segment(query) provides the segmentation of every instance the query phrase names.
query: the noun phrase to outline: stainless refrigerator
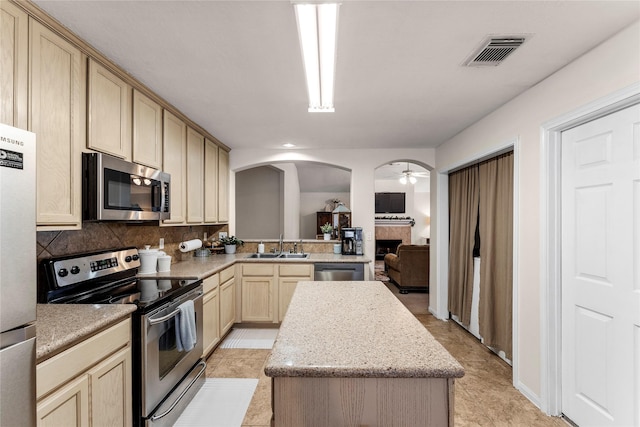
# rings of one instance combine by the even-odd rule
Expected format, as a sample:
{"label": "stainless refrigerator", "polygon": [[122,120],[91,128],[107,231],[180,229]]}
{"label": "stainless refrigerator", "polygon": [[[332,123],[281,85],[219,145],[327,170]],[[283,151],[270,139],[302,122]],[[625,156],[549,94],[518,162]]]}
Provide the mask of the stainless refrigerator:
{"label": "stainless refrigerator", "polygon": [[36,425],[35,338],[37,271],[36,240],[36,143],[35,134],[0,123],[0,398],[0,426],[32,426]]}

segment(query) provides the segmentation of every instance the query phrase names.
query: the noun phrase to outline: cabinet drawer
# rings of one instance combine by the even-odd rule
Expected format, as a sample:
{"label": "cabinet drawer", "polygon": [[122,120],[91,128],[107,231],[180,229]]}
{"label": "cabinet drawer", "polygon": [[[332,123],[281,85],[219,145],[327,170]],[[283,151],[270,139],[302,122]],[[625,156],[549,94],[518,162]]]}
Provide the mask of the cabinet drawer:
{"label": "cabinet drawer", "polygon": [[215,274],[203,280],[203,290],[204,294],[205,294],[216,288],[219,285],[220,281],[220,277],[218,273]]}
{"label": "cabinet drawer", "polygon": [[233,278],[234,276],[235,266],[231,266],[223,270],[219,273],[220,275],[220,283],[224,283]]}
{"label": "cabinet drawer", "polygon": [[103,359],[120,348],[130,344],[131,319],[127,319],[89,338],[53,357],[38,364],[36,368],[36,393],[38,399],[45,395],[54,389],[85,371],[97,362]]}
{"label": "cabinet drawer", "polygon": [[313,264],[288,264],[284,265],[279,265],[279,276],[292,276],[311,277],[313,272]]}
{"label": "cabinet drawer", "polygon": [[274,276],[274,266],[270,264],[261,264],[255,263],[257,264],[244,264],[242,267],[242,276]]}

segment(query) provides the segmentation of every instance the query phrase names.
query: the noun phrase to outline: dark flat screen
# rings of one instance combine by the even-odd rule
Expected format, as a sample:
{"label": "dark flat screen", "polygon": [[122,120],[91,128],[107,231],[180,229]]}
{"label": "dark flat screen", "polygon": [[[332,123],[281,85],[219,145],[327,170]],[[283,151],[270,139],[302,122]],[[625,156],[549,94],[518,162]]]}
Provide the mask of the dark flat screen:
{"label": "dark flat screen", "polygon": [[385,192],[381,193],[375,193],[375,214],[390,213],[405,213],[405,193],[399,192]]}

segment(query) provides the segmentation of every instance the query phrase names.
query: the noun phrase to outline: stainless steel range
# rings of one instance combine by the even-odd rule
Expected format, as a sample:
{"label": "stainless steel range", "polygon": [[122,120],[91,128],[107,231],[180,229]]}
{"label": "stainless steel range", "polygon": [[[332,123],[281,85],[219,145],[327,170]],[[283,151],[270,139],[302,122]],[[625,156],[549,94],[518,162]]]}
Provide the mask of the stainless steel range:
{"label": "stainless steel range", "polygon": [[133,426],[168,426],[173,424],[182,411],[204,382],[206,365],[202,358],[202,280],[169,280],[141,279],[136,277],[140,262],[137,248],[120,249],[48,259],[41,262],[38,298],[41,303],[115,304],[127,303],[136,304],[138,310],[132,315],[133,393]]}

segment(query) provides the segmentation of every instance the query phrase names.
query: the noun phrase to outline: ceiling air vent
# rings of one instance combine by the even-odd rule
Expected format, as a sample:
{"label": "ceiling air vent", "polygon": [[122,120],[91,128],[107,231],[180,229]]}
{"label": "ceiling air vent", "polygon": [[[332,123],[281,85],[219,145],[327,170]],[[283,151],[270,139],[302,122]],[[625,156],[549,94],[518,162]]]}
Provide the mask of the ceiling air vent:
{"label": "ceiling air vent", "polygon": [[480,48],[472,53],[462,65],[473,67],[490,66],[497,66],[509,55],[516,49],[524,43],[525,39],[524,37],[493,37],[484,41]]}

